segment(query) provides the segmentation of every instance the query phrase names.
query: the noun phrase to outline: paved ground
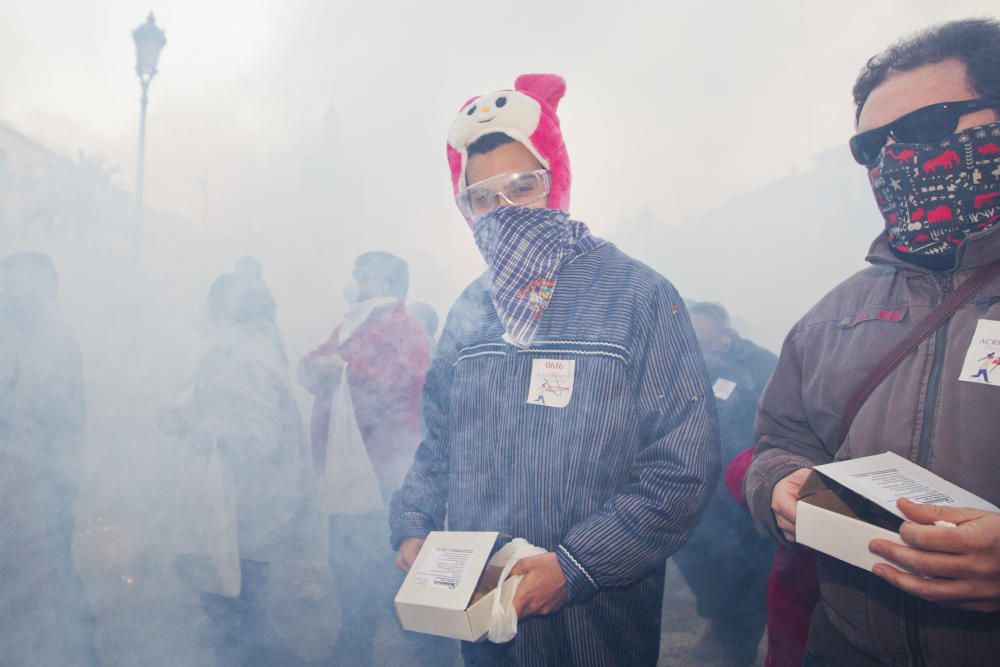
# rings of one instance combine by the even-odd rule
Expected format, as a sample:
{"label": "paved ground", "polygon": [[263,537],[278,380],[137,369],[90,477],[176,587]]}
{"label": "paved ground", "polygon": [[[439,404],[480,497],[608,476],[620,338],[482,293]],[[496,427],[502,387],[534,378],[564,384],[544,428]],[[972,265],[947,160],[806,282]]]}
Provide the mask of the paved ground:
{"label": "paved ground", "polygon": [[[142,665],[146,667],[185,665],[212,667],[215,661],[211,653],[200,639],[205,630],[206,620],[195,595],[184,593],[178,582],[163,578],[165,568],[159,563],[136,564],[110,563],[106,552],[100,561],[84,558],[78,549],[78,565],[91,565],[81,573],[90,590],[91,606],[96,622],[96,647],[103,665]],[[705,622],[697,615],[693,596],[674,564],[668,563],[666,574],[659,667],[691,667],[709,664],[691,657],[691,650],[705,629]],[[376,630],[377,655],[375,664],[396,665],[401,650],[387,625]],[[300,637],[300,645],[311,658],[319,657],[322,647],[318,637]],[[756,665],[763,666],[763,641]],[[333,613],[331,623],[338,622]]]}
{"label": "paved ground", "polygon": [[[666,574],[659,667],[686,667],[706,664],[705,662],[696,660],[691,656],[691,649],[700,637],[706,625],[695,609],[695,601],[693,596],[673,562],[668,562]],[[763,667],[765,654],[765,644],[762,640],[755,666]]]}

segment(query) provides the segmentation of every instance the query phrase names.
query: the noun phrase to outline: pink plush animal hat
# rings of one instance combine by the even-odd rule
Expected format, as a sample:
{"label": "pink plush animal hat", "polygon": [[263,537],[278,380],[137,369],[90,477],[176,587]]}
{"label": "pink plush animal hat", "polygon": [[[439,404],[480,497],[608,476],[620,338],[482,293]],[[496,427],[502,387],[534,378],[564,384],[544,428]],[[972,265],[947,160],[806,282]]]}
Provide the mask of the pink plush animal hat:
{"label": "pink plush animal hat", "polygon": [[571,168],[556,109],[567,88],[563,78],[554,74],[523,74],[516,79],[514,90],[503,90],[472,98],[463,105],[451,127],[448,137],[447,155],[455,195],[466,187],[467,148],[481,136],[495,132],[503,133],[525,146],[551,174],[551,188],[547,206],[568,212],[570,202]]}

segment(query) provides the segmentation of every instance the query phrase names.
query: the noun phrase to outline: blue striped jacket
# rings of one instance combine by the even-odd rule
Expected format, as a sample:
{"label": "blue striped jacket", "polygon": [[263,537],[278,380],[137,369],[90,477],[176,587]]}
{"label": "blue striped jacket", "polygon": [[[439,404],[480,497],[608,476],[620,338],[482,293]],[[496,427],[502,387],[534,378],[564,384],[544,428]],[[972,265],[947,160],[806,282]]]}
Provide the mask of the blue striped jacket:
{"label": "blue striped jacket", "polygon": [[[568,584],[568,604],[556,614],[522,619],[516,639],[504,646],[485,643],[463,645],[466,664],[555,665],[655,665],[658,655],[664,562],[687,539],[715,484],[719,469],[719,439],[715,409],[704,364],[680,296],[665,278],[606,243],[562,267],[554,294],[530,348],[521,349],[502,341],[503,329],[481,278],[468,287],[451,310],[424,389],[423,413],[428,431],[401,489],[393,497],[389,515],[394,549],[405,537],[420,537],[439,529],[500,531],[556,552]],[[572,396],[564,409],[529,403],[534,359],[575,360]]]}

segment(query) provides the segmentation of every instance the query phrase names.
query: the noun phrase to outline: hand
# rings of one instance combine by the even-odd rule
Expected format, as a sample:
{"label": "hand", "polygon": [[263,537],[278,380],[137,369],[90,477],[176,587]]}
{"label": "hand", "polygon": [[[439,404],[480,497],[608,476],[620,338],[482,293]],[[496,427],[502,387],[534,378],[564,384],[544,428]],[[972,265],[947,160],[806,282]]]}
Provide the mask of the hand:
{"label": "hand", "polygon": [[516,590],[513,604],[518,618],[538,614],[542,615],[554,613],[565,603],[567,594],[565,577],[554,551],[524,558],[516,562],[510,572],[510,576],[524,575]]}
{"label": "hand", "polygon": [[328,353],[323,355],[309,358],[300,363],[298,370],[299,384],[315,395],[322,392],[336,390],[338,384],[346,362],[337,353]]}
{"label": "hand", "polygon": [[[871,552],[910,570],[911,574],[885,564],[876,564],[873,572],[898,588],[926,600],[954,607],[985,612],[1000,612],[1000,513],[935,505],[923,505],[901,498],[896,504],[908,519],[900,528],[900,536],[907,546],[897,545],[885,540],[871,540],[869,547]],[[936,520],[954,523],[956,527],[933,525]]]}
{"label": "hand", "polygon": [[423,538],[406,538],[401,542],[395,562],[398,568],[404,572],[408,572],[412,566],[424,542]]}
{"label": "hand", "polygon": [[771,507],[777,522],[778,527],[789,542],[795,542],[795,527],[797,506],[802,486],[810,472],[810,468],[800,468],[780,480],[774,487],[772,494]]}

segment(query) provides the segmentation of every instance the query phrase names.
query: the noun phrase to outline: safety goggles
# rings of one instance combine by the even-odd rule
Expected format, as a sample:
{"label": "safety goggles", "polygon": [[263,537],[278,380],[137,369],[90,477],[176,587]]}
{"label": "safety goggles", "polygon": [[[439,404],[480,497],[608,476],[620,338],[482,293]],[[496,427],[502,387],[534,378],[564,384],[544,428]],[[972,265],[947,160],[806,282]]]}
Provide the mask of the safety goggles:
{"label": "safety goggles", "polygon": [[961,117],[969,113],[989,108],[1000,107],[1000,102],[981,99],[953,102],[946,102],[929,105],[912,111],[885,125],[857,134],[851,138],[849,144],[854,159],[861,165],[870,166],[878,159],[889,138],[898,143],[927,143],[940,140],[955,132]]}
{"label": "safety goggles", "polygon": [[501,199],[506,205],[517,206],[525,206],[540,200],[549,194],[551,187],[551,175],[546,169],[539,169],[535,171],[503,174],[488,178],[471,185],[456,195],[456,201],[463,215],[468,218],[478,218],[486,215],[502,204]]}

